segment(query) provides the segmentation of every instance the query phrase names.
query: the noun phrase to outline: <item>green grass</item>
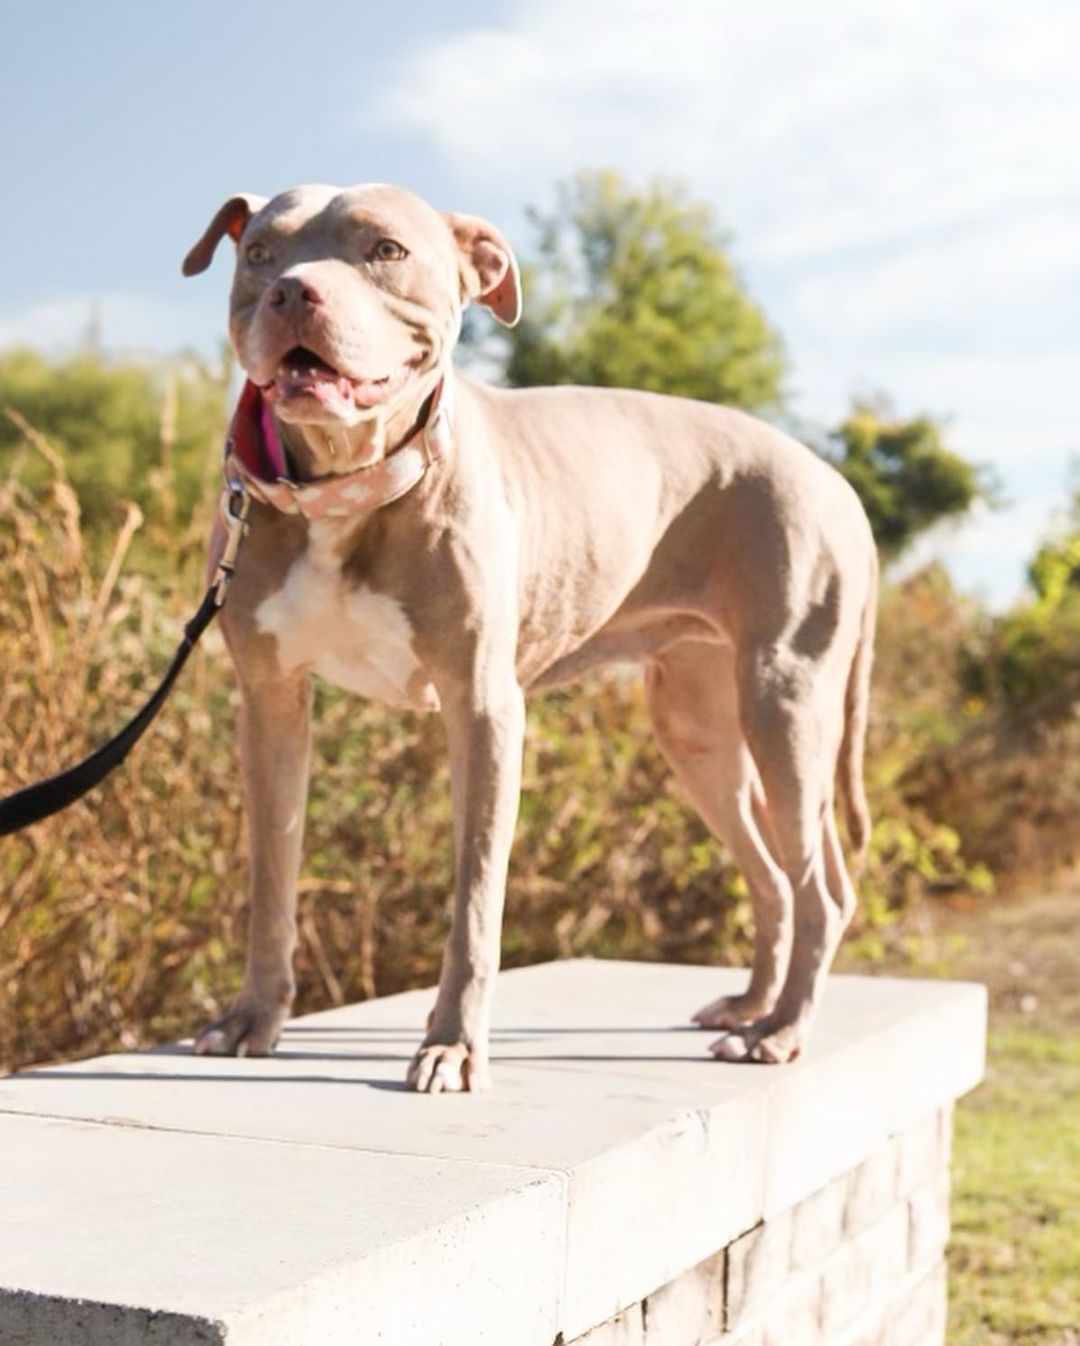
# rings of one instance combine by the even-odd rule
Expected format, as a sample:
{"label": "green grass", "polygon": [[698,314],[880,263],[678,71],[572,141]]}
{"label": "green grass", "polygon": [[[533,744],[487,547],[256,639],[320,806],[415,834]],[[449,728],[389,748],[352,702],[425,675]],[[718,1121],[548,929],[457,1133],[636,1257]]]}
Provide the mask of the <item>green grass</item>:
{"label": "green grass", "polygon": [[950,1255],[950,1346],[1062,1346],[1080,1342],[1080,1034],[1070,1027],[1055,1030],[1007,1026],[991,1032],[986,1083],[957,1109],[954,1157],[953,1234]]}

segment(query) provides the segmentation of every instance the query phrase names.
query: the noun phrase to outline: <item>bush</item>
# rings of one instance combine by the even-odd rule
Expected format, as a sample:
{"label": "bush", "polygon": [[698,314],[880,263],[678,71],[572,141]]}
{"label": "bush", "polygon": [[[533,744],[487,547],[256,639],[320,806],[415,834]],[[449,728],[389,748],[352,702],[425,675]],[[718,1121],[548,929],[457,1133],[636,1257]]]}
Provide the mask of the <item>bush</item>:
{"label": "bush", "polygon": [[[77,492],[90,540],[110,536],[129,498],[170,525],[187,526],[204,495],[208,478],[214,475],[220,453],[220,433],[234,367],[231,355],[226,355],[216,371],[195,358],[156,363],[106,360],[90,352],[55,362],[32,350],[16,349],[0,354],[0,406],[10,413],[0,417],[0,471],[8,470],[24,439],[23,425],[29,423],[63,459],[65,475]],[[46,486],[50,469],[46,459],[32,457],[20,465],[19,476],[30,487]]]}

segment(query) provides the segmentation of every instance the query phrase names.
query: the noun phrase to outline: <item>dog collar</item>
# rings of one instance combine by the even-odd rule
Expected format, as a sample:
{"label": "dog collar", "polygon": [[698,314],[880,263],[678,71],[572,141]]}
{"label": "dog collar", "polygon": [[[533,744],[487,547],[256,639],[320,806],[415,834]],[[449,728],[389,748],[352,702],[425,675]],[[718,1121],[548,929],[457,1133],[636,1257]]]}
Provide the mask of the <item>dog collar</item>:
{"label": "dog collar", "polygon": [[451,444],[450,408],[445,379],[440,381],[428,402],[425,415],[399,446],[378,462],[346,473],[297,482],[289,477],[284,451],[268,406],[259,387],[249,380],[245,383],[227,437],[225,453],[226,477],[240,478],[251,496],[287,514],[299,514],[312,521],[372,512],[404,496],[417,485],[431,466],[449,455]]}

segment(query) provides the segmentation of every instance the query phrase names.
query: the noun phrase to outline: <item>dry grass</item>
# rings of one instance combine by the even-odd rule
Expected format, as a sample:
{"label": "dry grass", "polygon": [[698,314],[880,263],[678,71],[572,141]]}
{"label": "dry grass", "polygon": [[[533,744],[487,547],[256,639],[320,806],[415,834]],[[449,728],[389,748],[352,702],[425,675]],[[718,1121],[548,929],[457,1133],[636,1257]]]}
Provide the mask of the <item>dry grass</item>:
{"label": "dry grass", "polygon": [[[116,1042],[130,1044],[160,1030],[171,998],[182,993],[208,1004],[210,969],[222,960],[195,947],[206,935],[175,916],[192,902],[203,874],[225,871],[224,855],[238,850],[238,799],[230,771],[214,772],[212,713],[223,712],[228,695],[218,687],[211,654],[200,658],[150,743],[89,800],[0,846],[0,1057],[10,1063]],[[51,487],[41,498],[21,486],[22,455],[17,456],[0,489],[0,657],[6,674],[0,692],[0,756],[5,790],[62,768],[107,736],[138,706],[179,635],[187,602],[179,576],[173,592],[163,595],[140,576],[123,573],[125,554],[142,518],[133,505],[101,567],[93,566],[81,527],[79,506],[60,459],[26,426],[24,454],[40,453],[52,467]],[[214,843],[208,847],[196,829],[171,828],[172,807],[191,809],[215,808]],[[197,557],[176,544],[177,571],[195,573]]]}

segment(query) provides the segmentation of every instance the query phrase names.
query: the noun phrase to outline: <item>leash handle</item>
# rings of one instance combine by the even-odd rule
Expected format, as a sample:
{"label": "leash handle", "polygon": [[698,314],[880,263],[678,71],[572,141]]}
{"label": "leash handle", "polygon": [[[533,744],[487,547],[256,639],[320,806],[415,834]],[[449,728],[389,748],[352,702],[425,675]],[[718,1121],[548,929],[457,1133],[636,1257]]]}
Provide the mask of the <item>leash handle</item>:
{"label": "leash handle", "polygon": [[233,574],[240,545],[248,527],[247,519],[251,499],[239,480],[229,479],[222,497],[222,511],[228,530],[225,547],[212,580],[197,611],[185,626],[181,641],[160,684],[143,707],[116,735],[81,762],[65,771],[0,800],[0,836],[8,835],[63,810],[94,788],[123,761],[154,720],[196,644],[223,606]]}

